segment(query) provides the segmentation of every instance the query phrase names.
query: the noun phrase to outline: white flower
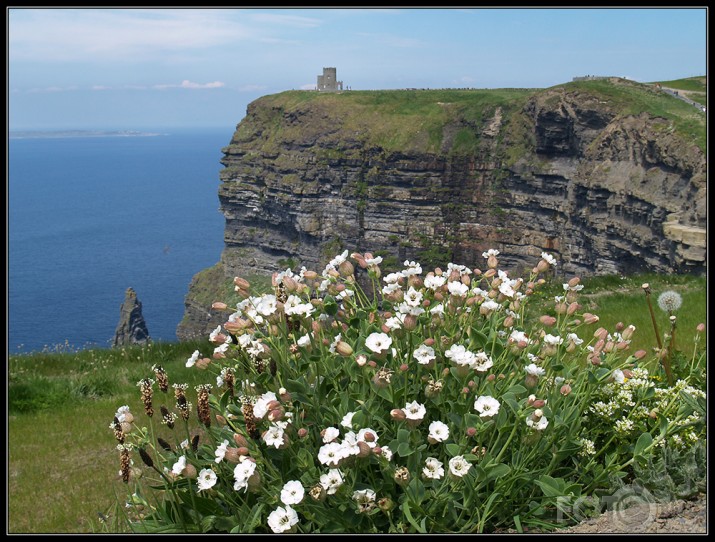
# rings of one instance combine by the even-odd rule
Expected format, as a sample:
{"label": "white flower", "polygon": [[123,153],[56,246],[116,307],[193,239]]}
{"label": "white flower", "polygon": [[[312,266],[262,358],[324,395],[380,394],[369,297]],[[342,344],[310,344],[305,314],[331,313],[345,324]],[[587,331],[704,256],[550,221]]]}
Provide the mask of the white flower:
{"label": "white flower", "polygon": [[413,353],[413,357],[421,364],[429,364],[432,360],[436,359],[435,352],[433,348],[422,343]]}
{"label": "white flower", "polygon": [[471,467],[470,463],[464,459],[462,455],[453,457],[449,461],[449,467],[450,473],[457,477],[462,477],[467,474],[467,473]]}
{"label": "white flower", "polygon": [[330,495],[335,494],[340,486],[344,483],[342,472],[338,469],[330,469],[327,474],[320,475],[320,483],[325,489],[327,494]]}
{"label": "white flower", "polygon": [[449,436],[449,429],[447,425],[440,421],[434,421],[430,423],[429,428],[428,438],[431,438],[438,442],[442,442],[446,440]]}
{"label": "white flower", "polygon": [[211,488],[215,485],[217,481],[217,477],[216,473],[212,469],[204,468],[199,472],[197,480],[198,491],[206,490]]}
{"label": "white flower", "polygon": [[500,304],[495,301],[491,299],[486,299],[480,306],[480,308],[483,308],[488,311],[497,311],[501,309],[502,307]]}
{"label": "white flower", "polygon": [[432,479],[441,479],[444,475],[443,463],[436,458],[432,457],[428,457],[425,462],[425,466],[422,471],[425,477]]}
{"label": "white flower", "polygon": [[368,266],[375,265],[379,265],[383,260],[384,259],[380,256],[376,256],[372,258],[365,258],[365,262]]}
{"label": "white flower", "polygon": [[563,338],[549,334],[546,334],[543,338],[543,340],[544,344],[557,346],[563,343]]}
{"label": "white flower", "polygon": [[209,338],[212,343],[216,338],[222,331],[221,326],[219,325],[210,333]]}
{"label": "white flower", "polygon": [[516,292],[513,288],[511,283],[509,282],[504,282],[500,283],[499,288],[500,293],[507,297],[512,298]]}
{"label": "white flower", "polygon": [[356,412],[348,412],[342,419],[340,423],[343,427],[350,429],[352,428],[352,419]]}
{"label": "white flower", "polygon": [[679,309],[682,303],[682,297],[675,291],[670,290],[664,292],[659,295],[657,302],[659,307],[662,311],[670,313],[675,311]]}
{"label": "white flower", "polygon": [[329,443],[335,440],[339,437],[340,433],[338,428],[333,427],[327,427],[323,433],[323,443]]}
{"label": "white flower", "polygon": [[[358,433],[356,439],[356,443],[361,441],[367,443],[370,448],[374,448],[377,444],[378,436],[376,431],[370,428],[362,428]],[[372,437],[371,441],[366,440],[366,435],[371,434],[373,438]]]}
{"label": "white flower", "polygon": [[449,350],[445,351],[445,356],[457,365],[472,367],[475,362],[475,355],[469,351],[462,345],[453,344]]}
{"label": "white flower", "polygon": [[479,396],[475,401],[474,405],[474,409],[479,412],[480,416],[484,418],[487,417],[491,417],[495,416],[499,412],[500,404],[498,400],[490,396]]}
{"label": "white flower", "polygon": [[526,425],[540,431],[544,430],[548,426],[548,422],[547,418],[543,415],[543,411],[540,409],[536,409],[531,416],[526,419]]}
{"label": "white flower", "polygon": [[282,533],[290,530],[298,523],[299,519],[297,513],[289,506],[287,504],[285,508],[279,507],[270,514],[267,519],[268,526],[271,528],[274,533]]}
{"label": "white flower", "polygon": [[583,289],[585,285],[579,284],[572,286],[567,283],[562,284],[564,291],[579,291]]}
{"label": "white flower", "polygon": [[428,275],[424,280],[424,286],[432,290],[437,290],[446,283],[446,279],[444,276],[434,275]]}
{"label": "white flower", "polygon": [[234,469],[234,477],[235,481],[234,486],[234,490],[238,491],[241,489],[247,489],[248,481],[254,474],[256,470],[256,463],[249,460],[243,460],[238,463]]}
{"label": "white flower", "polygon": [[171,472],[175,475],[180,475],[186,466],[186,460],[187,462],[186,456],[182,455],[178,460],[173,466]]}
{"label": "white flower", "polygon": [[284,429],[278,425],[274,424],[269,427],[269,429],[264,433],[263,438],[264,442],[269,446],[273,446],[276,448],[280,448],[284,443]]}
{"label": "white flower", "polygon": [[500,252],[498,250],[494,249],[490,249],[487,251],[482,253],[482,255],[484,258],[488,258],[491,256],[498,256],[498,255]]}
{"label": "white flower", "polygon": [[400,285],[396,282],[392,282],[387,285],[388,286],[383,287],[382,292],[385,296],[388,296],[393,293],[401,289]]}
{"label": "white flower", "polygon": [[352,498],[359,503],[365,503],[374,502],[376,497],[375,491],[371,489],[366,489],[362,490],[358,490],[354,491]]}
{"label": "white flower", "polygon": [[393,330],[397,330],[402,328],[404,316],[406,316],[402,313],[399,313],[394,316],[389,318],[385,321],[385,325],[388,329]]}
{"label": "white flower", "polygon": [[299,504],[303,499],[305,491],[300,481],[294,480],[285,483],[280,494],[280,498],[283,504],[290,505]]}
{"label": "white flower", "polygon": [[422,273],[422,269],[419,263],[412,261],[405,260],[404,264],[407,268],[402,271],[402,276],[407,277],[413,275],[417,275]]}
{"label": "white flower", "polygon": [[263,419],[268,412],[267,405],[272,401],[277,400],[277,395],[273,392],[267,392],[258,397],[253,407],[253,416],[259,420]]}
{"label": "white flower", "polygon": [[221,445],[219,445],[215,451],[215,457],[216,457],[215,461],[216,463],[220,463],[224,458],[226,453],[229,442],[228,440],[224,440]]}
{"label": "white flower", "polygon": [[383,277],[383,281],[388,284],[396,284],[402,276],[402,274],[398,273],[391,273]]}
{"label": "white flower", "polygon": [[192,367],[198,359],[200,355],[199,349],[198,351],[197,349],[187,361],[186,363],[186,367]]}
{"label": "white flower", "polygon": [[451,281],[447,283],[449,293],[454,296],[461,297],[465,297],[469,289],[468,286],[459,281]]}
{"label": "white flower", "polygon": [[551,265],[556,267],[557,263],[555,257],[545,252],[541,252],[541,258]]}
{"label": "white flower", "polygon": [[545,370],[534,363],[532,363],[525,367],[525,369],[526,373],[530,375],[541,376],[545,374]]}
{"label": "white flower", "polygon": [[619,369],[616,369],[612,371],[612,375],[614,379],[615,382],[619,384],[623,384],[626,380],[623,371]]}
{"label": "white flower", "polygon": [[218,346],[219,347],[214,348],[214,353],[217,354],[225,354],[227,351],[229,347],[229,343],[225,342]]}
{"label": "white flower", "polygon": [[332,467],[337,467],[339,461],[346,457],[344,448],[342,444],[334,441],[321,446],[318,453],[318,460],[323,464]]}
{"label": "white flower", "polygon": [[473,359],[472,368],[478,372],[485,372],[493,366],[493,360],[484,352],[482,351],[475,354]]}
{"label": "white flower", "polygon": [[421,404],[414,401],[411,403],[407,403],[403,410],[407,419],[416,420],[422,420],[426,413],[426,408]]}
{"label": "white flower", "polygon": [[257,313],[263,316],[269,316],[275,313],[277,309],[277,303],[278,301],[275,295],[271,294],[265,294],[260,297],[259,302],[255,307]]}
{"label": "white flower", "polygon": [[389,349],[392,343],[392,339],[385,333],[381,333],[373,332],[366,338],[365,346],[375,353],[380,353]]}
{"label": "white flower", "polygon": [[410,286],[409,290],[405,293],[404,298],[405,303],[412,307],[419,307],[422,301],[423,295],[420,291],[415,290],[413,286]]}
{"label": "white flower", "polygon": [[523,342],[529,343],[529,340],[525,332],[514,329],[511,333],[509,337],[509,341],[512,342],[516,343]]}
{"label": "white flower", "polygon": [[392,459],[393,453],[388,446],[381,446],[381,454],[388,462]]}
{"label": "white flower", "polygon": [[572,342],[576,345],[579,345],[583,343],[583,339],[579,338],[577,334],[575,333],[568,333],[566,339],[567,341]]}
{"label": "white flower", "polygon": [[302,336],[297,340],[297,345],[301,347],[306,347],[310,345],[311,343],[310,338],[310,334],[306,334]]}
{"label": "white flower", "polygon": [[444,307],[442,303],[439,303],[430,309],[430,313],[433,314],[440,316],[444,314]]}

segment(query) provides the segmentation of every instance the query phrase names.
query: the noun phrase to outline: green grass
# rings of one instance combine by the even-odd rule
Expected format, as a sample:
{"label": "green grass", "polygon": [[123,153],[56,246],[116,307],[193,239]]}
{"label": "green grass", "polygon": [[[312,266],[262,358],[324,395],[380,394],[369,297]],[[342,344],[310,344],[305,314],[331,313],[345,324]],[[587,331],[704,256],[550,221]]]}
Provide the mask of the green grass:
{"label": "green grass", "polygon": [[[118,479],[119,455],[115,448],[116,442],[109,426],[117,407],[127,404],[134,413],[144,416],[136,381],[152,376],[151,367],[156,362],[164,367],[171,383],[186,382],[191,387],[213,379],[207,372],[185,367],[185,361],[196,348],[207,356],[214,348],[206,341],[181,343],[156,343],[146,347],[84,350],[77,352],[44,353],[9,356],[8,415],[8,533],[80,533],[99,532],[106,528],[99,522],[98,513],[108,515],[108,532],[119,532],[123,529],[116,503],[124,503],[127,487]],[[683,295],[683,305],[678,314],[678,347],[687,357],[691,354],[695,325],[706,320],[706,279],[702,277],[648,274],[622,279],[618,277],[598,277],[583,280],[585,287],[580,296],[584,309],[599,315],[599,324],[611,331],[618,321],[636,326],[632,349],[651,350],[655,342],[641,284],[649,281],[661,331],[665,331],[667,318],[656,305],[657,296],[668,288]],[[553,306],[553,296],[562,293],[559,280],[534,299],[544,311]],[[172,407],[173,393],[165,397],[155,386],[154,404],[156,412],[162,403]],[[160,422],[155,414],[155,426]]]}
{"label": "green grass", "polygon": [[695,142],[701,150],[705,153],[707,136],[705,117],[690,104],[659,91],[648,85],[626,81],[616,84],[603,80],[573,82],[563,86],[590,92],[609,102],[609,106],[621,111],[621,115],[636,115],[645,112],[655,117],[661,117],[672,122],[676,132],[680,134],[685,140]]}
{"label": "green grass", "polygon": [[[628,277],[614,276],[606,276],[586,278],[581,281],[584,287],[579,296],[578,302],[583,306],[578,312],[590,312],[599,316],[598,326],[604,327],[610,332],[615,330],[616,324],[620,322],[627,326],[633,324],[636,328],[630,347],[630,351],[645,350],[650,354],[657,345],[655,334],[645,294],[641,286],[647,282],[651,288],[651,300],[656,320],[661,336],[670,330],[669,316],[658,307],[657,300],[659,295],[666,290],[673,290],[682,296],[682,306],[675,314],[677,318],[676,339],[676,349],[687,355],[692,355],[697,324],[707,322],[707,307],[706,302],[707,278],[687,275],[661,275],[650,273],[643,273]],[[553,295],[563,295],[563,290],[557,282],[538,294],[539,302],[532,310],[540,309],[542,313],[553,314]],[[704,344],[705,338],[702,337],[700,345]]]}
{"label": "green grass", "polygon": [[665,87],[688,91],[703,92],[707,92],[707,81],[705,76],[698,76],[694,77],[667,81],[659,81],[650,84],[658,83]]}

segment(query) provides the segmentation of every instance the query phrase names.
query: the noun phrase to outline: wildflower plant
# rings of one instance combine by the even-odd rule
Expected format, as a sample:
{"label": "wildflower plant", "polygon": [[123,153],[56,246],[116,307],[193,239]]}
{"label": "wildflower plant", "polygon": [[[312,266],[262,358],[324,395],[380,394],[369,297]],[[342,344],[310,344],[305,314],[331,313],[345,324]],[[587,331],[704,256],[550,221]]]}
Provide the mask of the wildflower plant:
{"label": "wildflower plant", "polygon": [[[515,279],[499,267],[498,250],[485,251],[486,270],[450,263],[445,270],[424,271],[419,263],[405,260],[403,269],[383,276],[380,257],[346,251],[332,259],[320,273],[303,268],[273,274],[273,293],[252,296],[249,282],[239,276],[233,281],[242,299],[224,324],[212,332],[213,353],[195,351],[185,364],[206,371],[211,382],[189,390],[186,385],[173,384],[177,405],[161,406],[162,419],[152,418],[152,378],[138,383],[150,428],[142,427],[124,406],[110,425],[121,450],[122,478],[134,496],[142,485],[152,487],[156,498],[130,526],[136,532],[471,533],[527,525],[548,525],[565,501],[607,490],[668,447],[685,447],[704,440],[704,393],[683,380],[671,387],[658,384],[628,349],[633,327],[611,331],[597,327],[598,316],[579,311],[579,278],[571,278],[554,301],[553,313],[526,322],[527,305],[557,261],[545,252],[528,277]],[[174,432],[174,444],[155,436],[154,427],[164,420],[161,430]],[[137,447],[145,468],[129,466]],[[154,367],[163,391],[169,385]]]}

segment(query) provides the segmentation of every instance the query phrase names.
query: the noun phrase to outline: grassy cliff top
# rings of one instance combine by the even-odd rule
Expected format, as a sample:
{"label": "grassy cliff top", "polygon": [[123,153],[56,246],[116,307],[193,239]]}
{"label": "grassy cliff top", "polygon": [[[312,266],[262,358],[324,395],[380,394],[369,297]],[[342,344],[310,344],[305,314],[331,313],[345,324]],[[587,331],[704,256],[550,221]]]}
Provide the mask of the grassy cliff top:
{"label": "grassy cliff top", "polygon": [[249,114],[239,127],[236,142],[246,143],[258,139],[264,150],[281,141],[314,142],[319,139],[324,146],[338,141],[355,140],[363,147],[380,147],[388,152],[396,151],[439,152],[445,136],[445,128],[450,124],[455,132],[451,147],[452,153],[475,150],[480,133],[498,115],[504,125],[515,115],[524,115],[524,106],[533,98],[542,103],[558,102],[560,96],[567,93],[572,99],[588,101],[590,107],[601,107],[612,116],[638,115],[644,112],[670,120],[676,130],[685,140],[696,142],[701,149],[705,150],[706,130],[705,115],[691,105],[657,90],[654,86],[613,77],[607,80],[577,81],[542,89],[445,89],[439,90],[419,89],[324,92],[310,91],[288,91],[259,98],[249,106]]}

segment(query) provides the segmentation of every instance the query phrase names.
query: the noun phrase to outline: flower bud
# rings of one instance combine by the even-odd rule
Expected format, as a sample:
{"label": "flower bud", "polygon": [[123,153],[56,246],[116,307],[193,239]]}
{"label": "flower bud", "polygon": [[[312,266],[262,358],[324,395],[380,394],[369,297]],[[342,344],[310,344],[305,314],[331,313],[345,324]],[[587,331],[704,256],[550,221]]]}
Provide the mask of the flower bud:
{"label": "flower bud", "polygon": [[372,454],[372,450],[370,446],[365,442],[361,441],[357,441],[357,446],[359,450],[357,454],[357,457],[362,458],[368,457]]}
{"label": "flower bud", "polygon": [[353,351],[352,347],[347,343],[343,341],[339,341],[335,348],[336,352],[340,355],[344,357],[348,357],[352,355]]}
{"label": "flower bud", "polygon": [[308,436],[309,433],[307,429],[303,427],[299,429],[298,428],[297,434],[300,439],[302,439]]}
{"label": "flower bud", "polygon": [[395,506],[395,502],[388,497],[383,497],[377,501],[377,506],[378,504],[379,509],[386,513],[391,511]]}
{"label": "flower bud", "polygon": [[246,280],[240,277],[235,277],[234,280],[234,285],[243,290],[248,291],[250,288],[250,283]]}
{"label": "flower bud", "polygon": [[467,436],[469,437],[473,437],[476,435],[477,431],[478,430],[474,427],[468,427],[466,431]]}
{"label": "flower bud", "polygon": [[605,328],[601,327],[600,327],[594,332],[593,337],[599,339],[604,340],[608,337],[608,332]]}
{"label": "flower bud", "polygon": [[227,304],[222,302],[214,302],[211,307],[212,309],[217,310],[226,310],[227,308]]}
{"label": "flower bud", "polygon": [[563,384],[560,389],[560,391],[561,395],[566,396],[570,394],[572,390],[571,386],[568,384]]}
{"label": "flower bud", "polygon": [[234,442],[240,447],[246,447],[248,446],[248,442],[246,438],[242,435],[237,433],[234,433],[233,438]]}
{"label": "flower bud", "polygon": [[406,415],[404,411],[401,409],[392,409],[390,413],[392,419],[396,421],[403,421],[406,419]]}
{"label": "flower bud", "polygon": [[395,470],[393,478],[397,484],[403,487],[407,485],[410,481],[411,477],[409,470],[405,467],[399,467]]}
{"label": "flower bud", "polygon": [[309,495],[314,501],[321,502],[325,500],[327,493],[325,488],[321,484],[317,484],[311,488],[308,493]]}
{"label": "flower bud", "polygon": [[699,323],[696,327],[696,331],[700,333],[704,332],[705,330],[705,324],[703,323]]}
{"label": "flower bud", "polygon": [[638,360],[642,359],[643,358],[647,355],[647,352],[644,350],[639,350],[634,353],[634,357]]}
{"label": "flower bud", "polygon": [[599,321],[599,317],[596,315],[587,312],[583,314],[583,319],[585,324],[591,324],[596,323]]}
{"label": "flower bud", "polygon": [[566,314],[570,316],[574,314],[580,307],[580,306],[577,302],[573,302],[568,305],[566,312]]}
{"label": "flower bud", "polygon": [[556,324],[557,320],[557,319],[552,316],[548,315],[542,315],[539,319],[541,323],[547,326],[552,326]]}

